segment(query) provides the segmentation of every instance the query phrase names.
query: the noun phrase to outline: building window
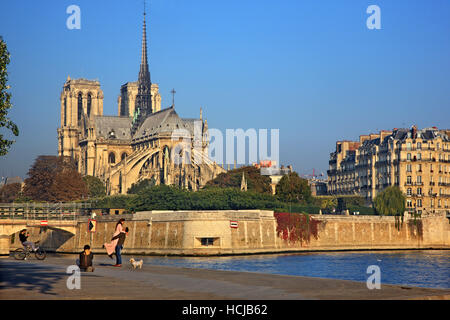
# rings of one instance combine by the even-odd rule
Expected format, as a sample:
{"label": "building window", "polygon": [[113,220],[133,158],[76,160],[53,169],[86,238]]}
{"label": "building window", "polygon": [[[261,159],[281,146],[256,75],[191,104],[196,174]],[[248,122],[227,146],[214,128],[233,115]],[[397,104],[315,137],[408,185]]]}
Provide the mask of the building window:
{"label": "building window", "polygon": [[82,114],[83,110],[82,101],[82,94],[81,91],[78,95],[78,113],[77,118],[79,122],[81,119]]}
{"label": "building window", "polygon": [[407,176],[407,184],[411,184],[412,183],[412,179],[411,176]]}
{"label": "building window", "polygon": [[407,207],[410,208],[412,207],[412,201],[411,200],[407,200]]}
{"label": "building window", "polygon": [[110,164],[114,164],[115,162],[115,155],[112,151],[109,155],[108,160]]}
{"label": "building window", "polygon": [[422,207],[422,201],[423,200],[419,199],[417,201],[417,207]]}
{"label": "building window", "polygon": [[408,142],[407,145],[407,150],[411,150],[411,142]]}
{"label": "building window", "polygon": [[409,188],[407,190],[407,195],[410,196],[411,196],[412,192],[412,190],[413,189]]}
{"label": "building window", "polygon": [[220,246],[220,238],[218,237],[204,237],[200,238],[196,238],[197,240],[197,245],[195,246],[199,246],[198,245],[207,247],[210,246]]}
{"label": "building window", "polygon": [[421,144],[419,141],[417,144],[417,150],[421,150]]}
{"label": "building window", "polygon": [[420,183],[418,184],[422,183],[422,181],[421,176],[417,176],[417,183]]}
{"label": "building window", "polygon": [[418,195],[422,195],[422,190],[423,189],[419,188],[418,187],[417,192]]}
{"label": "building window", "polygon": [[411,160],[411,153],[407,153],[407,160]]}
{"label": "building window", "polygon": [[121,160],[123,160],[127,157],[127,153],[123,152],[125,153],[122,153],[121,158]]}
{"label": "building window", "polygon": [[412,169],[411,164],[407,164],[406,168],[407,170],[407,172],[411,172],[412,171],[411,167]]}
{"label": "building window", "polygon": [[417,155],[417,159],[420,160],[421,160],[421,153],[418,153]]}
{"label": "building window", "polygon": [[64,121],[63,119],[64,123],[64,126],[68,125],[67,124],[67,100],[68,99],[64,98]]}
{"label": "building window", "polygon": [[90,117],[91,110],[91,106],[92,102],[91,93],[88,93],[87,100],[87,116]]}

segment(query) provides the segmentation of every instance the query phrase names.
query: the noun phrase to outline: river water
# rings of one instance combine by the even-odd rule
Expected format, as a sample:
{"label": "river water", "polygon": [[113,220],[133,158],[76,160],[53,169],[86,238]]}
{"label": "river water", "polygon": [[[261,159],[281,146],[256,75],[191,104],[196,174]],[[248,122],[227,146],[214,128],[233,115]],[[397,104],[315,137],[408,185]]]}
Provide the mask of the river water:
{"label": "river water", "polygon": [[421,287],[450,289],[450,251],[440,250],[425,250],[423,251],[402,251],[356,252],[310,253],[241,256],[207,257],[139,257],[144,259],[144,264],[162,265],[178,267],[213,269],[275,274],[351,280],[365,282],[370,275],[366,269],[372,265],[379,266],[381,273],[381,283]]}

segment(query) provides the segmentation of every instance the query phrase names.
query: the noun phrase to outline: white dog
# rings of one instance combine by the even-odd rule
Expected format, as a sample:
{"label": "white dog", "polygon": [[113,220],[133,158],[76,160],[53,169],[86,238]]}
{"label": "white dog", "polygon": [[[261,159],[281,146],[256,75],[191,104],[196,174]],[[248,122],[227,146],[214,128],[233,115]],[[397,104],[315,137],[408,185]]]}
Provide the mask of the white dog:
{"label": "white dog", "polygon": [[143,260],[141,260],[137,261],[132,258],[129,260],[134,270],[135,269],[138,267],[140,268],[138,269],[142,269],[143,264]]}

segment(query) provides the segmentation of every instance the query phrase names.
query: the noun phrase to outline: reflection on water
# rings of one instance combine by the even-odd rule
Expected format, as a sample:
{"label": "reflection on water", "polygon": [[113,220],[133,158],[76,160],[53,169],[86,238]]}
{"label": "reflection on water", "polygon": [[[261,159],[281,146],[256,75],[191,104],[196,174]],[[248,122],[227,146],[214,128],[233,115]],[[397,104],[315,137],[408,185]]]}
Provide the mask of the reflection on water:
{"label": "reflection on water", "polygon": [[145,264],[162,265],[178,267],[197,268],[251,272],[339,279],[365,282],[369,276],[366,272],[368,265],[378,265],[381,270],[381,283],[434,288],[441,288],[450,289],[450,251],[440,251],[428,250],[426,251],[401,251],[379,252],[346,252],[324,253],[309,253],[270,255],[215,257],[142,257]]}

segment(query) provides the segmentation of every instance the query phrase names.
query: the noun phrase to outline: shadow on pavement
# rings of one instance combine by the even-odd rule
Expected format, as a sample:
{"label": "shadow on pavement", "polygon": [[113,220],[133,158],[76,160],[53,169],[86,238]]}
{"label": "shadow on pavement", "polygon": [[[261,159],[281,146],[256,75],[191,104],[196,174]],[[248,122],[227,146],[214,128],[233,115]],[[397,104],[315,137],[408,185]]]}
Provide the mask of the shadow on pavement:
{"label": "shadow on pavement", "polygon": [[53,286],[59,281],[68,276],[64,271],[64,269],[46,265],[45,266],[41,266],[23,261],[11,262],[13,261],[0,261],[0,289],[20,288],[20,287],[30,291],[38,290],[40,293],[52,295],[57,295],[52,290]]}

